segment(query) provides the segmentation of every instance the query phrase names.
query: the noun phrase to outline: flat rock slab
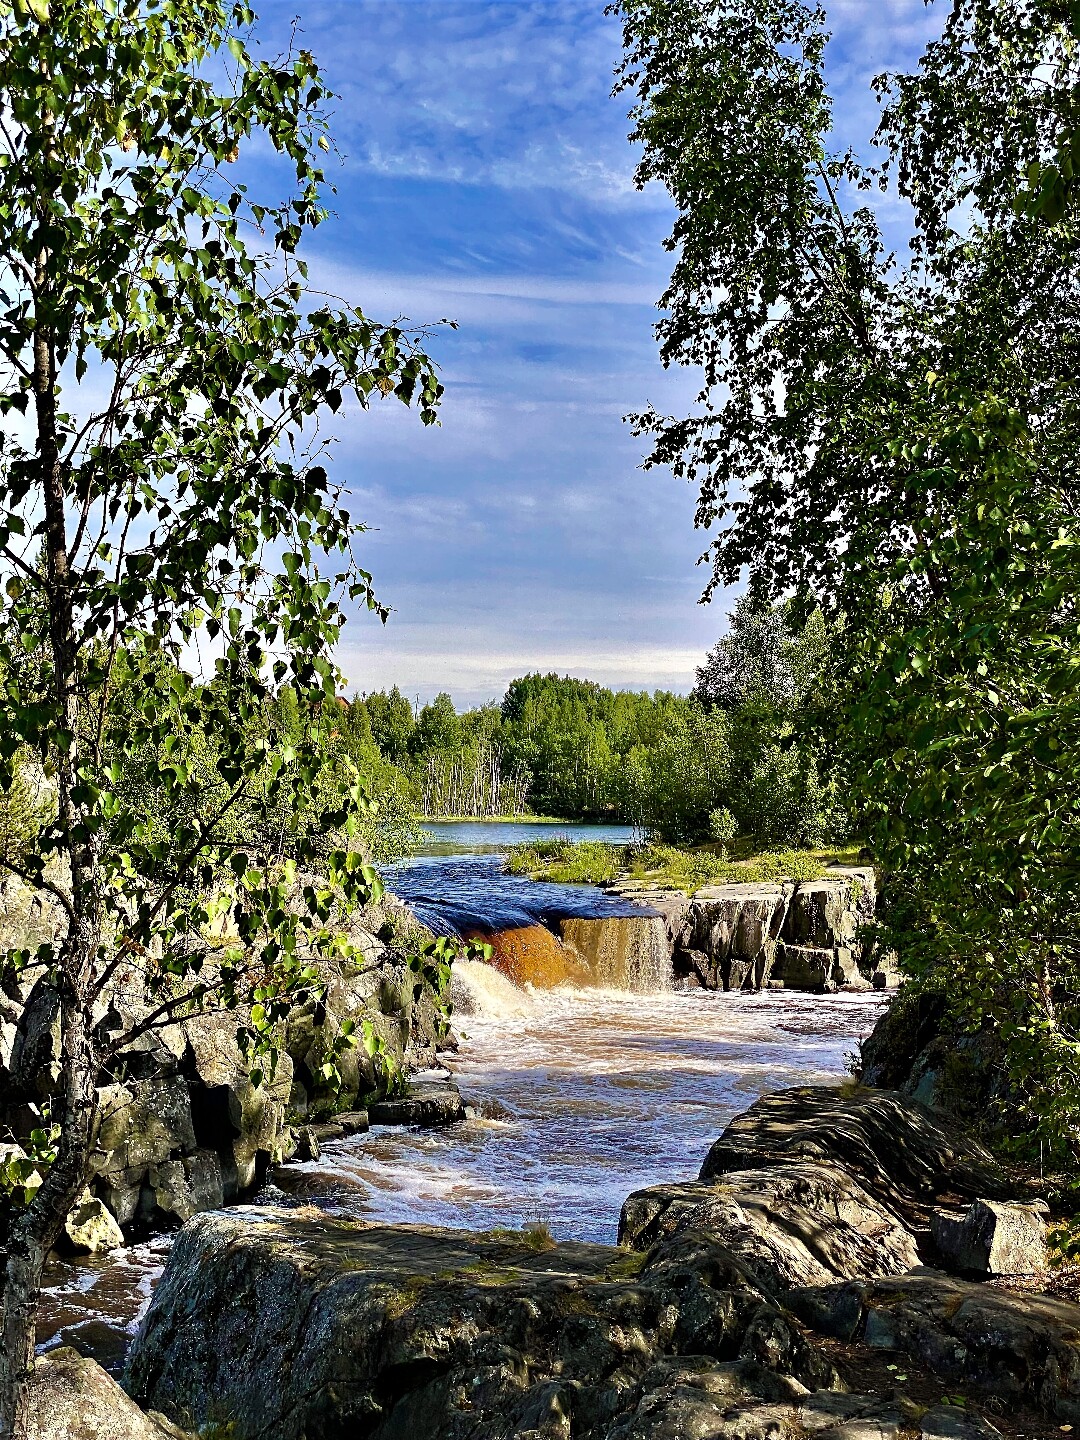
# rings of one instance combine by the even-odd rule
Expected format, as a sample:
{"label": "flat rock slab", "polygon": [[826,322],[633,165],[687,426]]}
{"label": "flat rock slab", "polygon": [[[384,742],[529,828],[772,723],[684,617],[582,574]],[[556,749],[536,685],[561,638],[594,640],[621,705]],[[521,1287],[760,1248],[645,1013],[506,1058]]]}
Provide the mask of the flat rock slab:
{"label": "flat rock slab", "polygon": [[694,1228],[708,1231],[736,1255],[763,1290],[780,1297],[789,1287],[904,1273],[921,1263],[915,1239],[893,1210],[877,1201],[845,1168],[828,1162],[791,1161],[786,1165],[730,1173],[712,1180],[652,1187],[633,1193],[624,1204],[620,1220],[619,1242],[643,1250],[668,1235]]}
{"label": "flat rock slab", "polygon": [[642,1398],[633,1413],[610,1429],[605,1440],[807,1440],[810,1436],[826,1440],[1000,1440],[1000,1431],[980,1418],[937,1407],[917,1418],[910,1408],[879,1397],[822,1391],[810,1393],[803,1386],[745,1362],[718,1365],[692,1360],[660,1362],[646,1375]]}
{"label": "flat rock slab", "polygon": [[954,1123],[893,1091],[820,1086],[792,1089],[764,1096],[730,1124],[710,1150],[699,1175],[702,1181],[735,1172],[803,1160],[826,1160],[840,1165],[863,1182],[868,1190],[913,1225],[922,1226],[939,1197],[1008,1199],[1012,1190],[1005,1175],[990,1154]]}
{"label": "flat rock slab", "polygon": [[38,1358],[31,1386],[31,1418],[28,1440],[189,1440],[186,1434],[160,1415],[147,1414],[137,1406],[111,1376],[95,1362],[66,1347],[53,1350]]}
{"label": "flat rock slab", "polygon": [[1066,1422],[1080,1422],[1080,1305],[1045,1295],[1012,1292],[922,1269],[902,1277],[790,1291],[787,1303],[804,1322],[821,1333],[914,1357],[948,1381],[1038,1406]]}
{"label": "flat rock slab", "polygon": [[391,1125],[433,1127],[453,1124],[466,1118],[463,1100],[456,1086],[448,1082],[415,1082],[409,1084],[403,1096],[378,1100],[370,1103],[366,1109],[370,1125]]}

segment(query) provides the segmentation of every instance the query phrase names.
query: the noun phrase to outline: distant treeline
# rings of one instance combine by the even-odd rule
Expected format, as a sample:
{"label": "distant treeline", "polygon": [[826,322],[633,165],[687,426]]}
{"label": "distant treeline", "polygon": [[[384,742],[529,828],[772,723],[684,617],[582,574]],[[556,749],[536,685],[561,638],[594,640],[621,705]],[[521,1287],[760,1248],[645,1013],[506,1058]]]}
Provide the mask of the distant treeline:
{"label": "distant treeline", "polygon": [[[313,737],[322,760],[307,781],[319,802],[339,802],[363,851],[379,862],[407,853],[419,839],[415,817],[533,815],[629,823],[644,837],[679,843],[750,838],[761,848],[816,845],[845,839],[847,822],[835,765],[825,762],[820,717],[831,646],[821,615],[797,625],[792,610],[740,601],[732,615],[730,630],[705,658],[692,695],[614,691],[592,682],[554,674],[522,676],[511,683],[502,700],[458,713],[447,693],[416,709],[397,688],[307,709],[287,686],[248,711],[245,728],[252,753],[263,750],[267,763],[232,797],[221,772],[220,743],[211,705],[201,726],[192,726],[173,750],[128,753],[117,759],[119,794],[140,796],[160,841],[208,814],[238,840],[273,844],[284,856],[294,848],[293,820],[264,803],[275,773],[272,757],[292,754]],[[21,762],[17,783],[0,804],[0,856],[46,819],[53,792],[28,755]],[[162,657],[122,656],[117,668],[118,716],[149,689],[167,698],[178,672]],[[180,762],[189,779],[180,810],[161,777]],[[222,707],[232,702],[217,680],[207,692]],[[358,806],[349,794],[357,781],[374,806]],[[317,837],[330,850],[346,840],[336,832]]]}
{"label": "distant treeline", "polygon": [[569,676],[530,674],[512,681],[502,700],[459,713],[448,693],[416,709],[398,688],[355,696],[341,712],[355,754],[376,750],[423,816],[484,817],[528,812],[570,819],[620,821],[669,840],[686,841],[752,836],[763,844],[816,844],[841,837],[846,822],[809,725],[829,647],[820,614],[798,625],[787,608],[756,605],[744,598],[731,616],[731,628],[704,660],[692,695],[619,691]]}

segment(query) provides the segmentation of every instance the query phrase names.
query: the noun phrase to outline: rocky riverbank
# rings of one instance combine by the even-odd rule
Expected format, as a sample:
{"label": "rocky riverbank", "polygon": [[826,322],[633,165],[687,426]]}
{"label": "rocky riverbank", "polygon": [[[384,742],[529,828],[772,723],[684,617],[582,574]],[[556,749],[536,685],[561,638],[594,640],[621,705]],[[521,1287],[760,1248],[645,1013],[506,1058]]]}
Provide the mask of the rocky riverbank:
{"label": "rocky riverbank", "polygon": [[806,1440],[989,1440],[997,1434],[1039,1436],[1080,1419],[1080,1307],[1046,1296],[1015,1293],[988,1277],[1006,1261],[1037,1271],[1044,1262],[1042,1214],[1013,1193],[1008,1176],[961,1129],[892,1092],[818,1087],[769,1095],[728,1126],[705,1160],[698,1181],[639,1190],[624,1205],[619,1247],[554,1241],[543,1231],[468,1233],[427,1227],[350,1224],[307,1211],[246,1208],[195,1218],[181,1231],[132,1354],[126,1384],[135,1399],[183,1425],[229,1424],[238,1440],[329,1440],[346,1435],[381,1440],[557,1440]]}
{"label": "rocky riverbank", "polygon": [[[325,996],[293,1010],[287,1023],[276,1074],[256,1088],[237,1044],[235,1019],[227,1014],[197,1015],[146,1036],[122,1054],[120,1065],[99,1084],[100,1121],[87,1192],[67,1223],[66,1244],[73,1251],[106,1251],[134,1235],[175,1227],[197,1213],[239,1201],[262,1184],[271,1166],[318,1142],[311,1125],[344,1110],[353,1129],[367,1122],[355,1109],[359,1100],[383,1094],[400,1071],[434,1064],[440,1031],[431,995],[418,993],[406,957],[431,937],[402,903],[389,896],[352,920],[347,937],[357,958],[324,968]],[[59,1020],[55,993],[44,979],[24,990],[14,981],[0,997],[0,1125],[46,1103],[58,1077]],[[44,907],[10,881],[0,898],[0,931],[26,942],[49,935],[56,923]],[[345,1021],[351,1021],[360,1036],[366,1025],[371,1042],[347,1049],[338,1061],[342,1085],[330,1091],[320,1074]],[[9,1158],[16,1147],[0,1144],[0,1159]],[[109,1004],[121,1008],[126,1000],[118,993]],[[110,1024],[109,1007],[103,1005],[101,1023]]]}
{"label": "rocky riverbank", "polygon": [[[778,988],[825,993],[846,989],[886,988],[898,982],[890,957],[874,953],[864,940],[865,929],[874,917],[876,901],[875,871],[870,867],[835,867],[816,880],[735,883],[703,887],[690,899],[680,891],[650,889],[625,883],[605,887],[609,891],[639,901],[664,917],[671,969],[677,982],[712,990],[752,990]],[[584,927],[600,922],[575,922]]]}
{"label": "rocky riverbank", "polygon": [[633,903],[625,913],[585,915],[533,902],[534,922],[508,929],[473,927],[463,933],[480,934],[494,946],[493,965],[512,981],[544,989],[566,982],[645,992],[672,987],[725,991],[784,989],[814,993],[890,988],[900,982],[892,956],[876,951],[866,938],[876,910],[875,870],[868,867],[835,867],[813,881],[780,880],[728,883],[702,887],[691,898],[679,890],[651,887],[623,879],[600,887],[608,896]]}

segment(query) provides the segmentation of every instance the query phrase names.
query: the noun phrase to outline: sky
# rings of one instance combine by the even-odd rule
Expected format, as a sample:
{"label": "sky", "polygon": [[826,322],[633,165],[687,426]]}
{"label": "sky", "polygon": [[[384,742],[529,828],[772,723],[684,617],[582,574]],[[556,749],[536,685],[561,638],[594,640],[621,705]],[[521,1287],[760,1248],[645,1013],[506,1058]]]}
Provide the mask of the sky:
{"label": "sky", "polygon": [[[736,592],[718,592],[707,607],[696,603],[708,576],[695,564],[709,537],[694,527],[694,492],[665,472],[640,468],[647,446],[622,419],[649,403],[676,414],[695,391],[693,373],[662,370],[651,331],[672,261],[662,244],[675,215],[663,189],[635,190],[625,98],[611,99],[612,73],[619,57],[619,27],[594,0],[262,0],[256,36],[268,52],[284,48],[294,19],[338,95],[331,128],[340,153],[327,167],[337,189],[333,212],[306,249],[313,280],[380,320],[457,321],[429,337],[446,386],[441,426],[426,429],[399,403],[343,407],[336,418],[335,478],[346,481],[356,515],[372,527],[355,552],[393,612],[385,628],[364,611],[349,616],[338,657],[351,692],[397,686],[420,703],[447,689],[460,707],[499,698],[514,675],[551,669],[621,688],[688,690],[708,648],[724,630]],[[829,66],[840,136],[864,148],[878,113],[868,82],[879,69],[911,66],[944,15],[919,0],[838,0],[829,6]]]}

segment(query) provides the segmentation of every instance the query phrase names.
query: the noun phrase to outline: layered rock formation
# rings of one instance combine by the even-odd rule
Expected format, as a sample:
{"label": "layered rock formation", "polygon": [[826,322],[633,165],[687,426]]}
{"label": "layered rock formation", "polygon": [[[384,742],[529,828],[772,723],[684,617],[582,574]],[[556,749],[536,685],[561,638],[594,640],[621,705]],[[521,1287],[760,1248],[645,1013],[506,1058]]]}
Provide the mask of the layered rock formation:
{"label": "layered rock formation", "polygon": [[[429,937],[399,901],[390,896],[354,920],[347,936],[360,958],[324,968],[325,996],[296,1010],[290,1015],[276,1072],[256,1088],[236,1041],[236,1018],[226,1014],[198,1015],[149,1034],[124,1051],[99,1086],[100,1118],[88,1192],[67,1225],[67,1243],[76,1250],[101,1250],[127,1234],[177,1225],[199,1212],[236,1201],[261,1184],[270,1166],[290,1156],[296,1148],[298,1127],[382,1091],[390,1075],[403,1065],[426,1066],[434,1062],[438,1031],[432,997],[418,994],[404,956]],[[58,1019],[55,996],[43,981],[26,991],[12,985],[0,1008],[0,1119],[17,1131],[27,1109],[46,1101],[58,1074]],[[9,887],[2,899],[4,928],[30,936],[52,924],[40,905]],[[345,1021],[369,1028],[371,1043],[347,1049],[338,1061],[343,1083],[331,1091],[320,1074]],[[104,1025],[121,1024],[129,999],[117,993],[101,1013]]]}
{"label": "layered rock formation", "polygon": [[531,926],[479,932],[493,947],[492,965],[516,983],[546,988],[566,982],[648,993],[679,983],[715,990],[757,990],[769,987],[818,992],[891,986],[900,980],[886,957],[872,955],[864,940],[864,929],[873,918],[876,895],[873,868],[835,869],[817,881],[731,884],[704,887],[692,899],[678,891],[649,889],[623,882],[604,887],[646,908],[645,913],[603,916],[553,916]]}
{"label": "layered rock formation", "polygon": [[876,893],[873,867],[833,868],[817,881],[737,883],[703,887],[691,899],[675,892],[612,887],[658,911],[666,928],[674,977],[710,990],[757,990],[769,987],[821,992],[895,985],[898,978],[886,957],[871,954],[862,935],[874,915]]}
{"label": "layered rock formation", "polygon": [[[764,1098],[728,1128],[713,1147],[698,1180],[640,1190],[624,1206],[619,1247],[553,1242],[545,1232],[464,1232],[339,1222],[311,1212],[251,1209],[195,1218],[180,1234],[131,1356],[126,1383],[135,1399],[186,1425],[229,1424],[237,1440],[719,1440],[988,1440],[1000,1433],[977,1400],[1006,1405],[1031,1435],[1080,1419],[1080,1307],[1044,1296],[1020,1295],[932,1270],[931,1213],[1008,1203],[1008,1177],[965,1133],[895,1094],[810,1088]],[[973,1403],[942,1404],[946,1386],[963,1390]]]}

